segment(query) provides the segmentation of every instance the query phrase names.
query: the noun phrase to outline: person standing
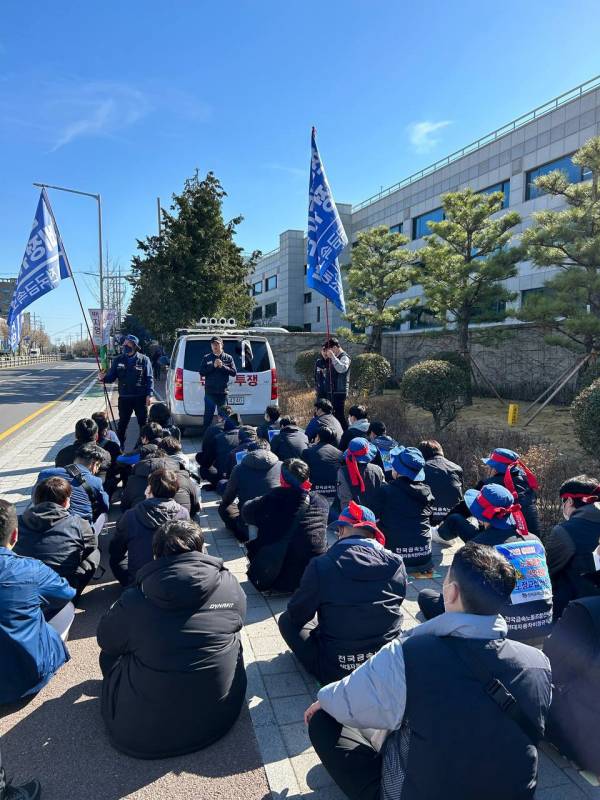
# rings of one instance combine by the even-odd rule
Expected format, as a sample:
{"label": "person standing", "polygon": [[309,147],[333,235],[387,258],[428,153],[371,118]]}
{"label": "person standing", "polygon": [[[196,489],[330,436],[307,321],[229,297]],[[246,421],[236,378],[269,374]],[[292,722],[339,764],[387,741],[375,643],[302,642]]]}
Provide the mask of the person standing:
{"label": "person standing", "polygon": [[203,430],[207,431],[212,422],[216,410],[226,405],[227,399],[229,377],[236,377],[237,371],[232,356],[224,352],[222,337],[214,335],[210,340],[211,352],[205,355],[200,364],[199,373],[205,380],[205,401]]}
{"label": "person standing", "polygon": [[122,353],[114,358],[108,371],[99,373],[99,381],[105,384],[112,383],[117,379],[119,392],[118,407],[119,414],[118,435],[123,448],[125,445],[126,433],[129,422],[134,412],[140,428],[146,423],[149,405],[153,394],[154,382],[152,365],[150,359],[141,353],[138,337],[128,333],[123,343]]}
{"label": "person standing", "polygon": [[331,337],[325,341],[321,350],[321,355],[315,365],[315,388],[317,400],[321,398],[327,398],[332,402],[334,415],[345,431],[347,424],[344,407],[348,392],[351,360],[348,354],[341,348],[338,338]]}

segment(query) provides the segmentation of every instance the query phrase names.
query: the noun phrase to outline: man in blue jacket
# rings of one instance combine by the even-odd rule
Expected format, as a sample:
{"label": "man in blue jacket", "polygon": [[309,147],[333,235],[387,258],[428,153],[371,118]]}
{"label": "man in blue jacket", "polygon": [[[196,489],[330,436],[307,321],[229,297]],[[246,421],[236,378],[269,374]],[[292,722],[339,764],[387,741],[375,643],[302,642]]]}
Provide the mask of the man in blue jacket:
{"label": "man in blue jacket", "polygon": [[204,377],[205,401],[203,430],[207,431],[211,424],[216,410],[226,405],[227,401],[229,379],[236,376],[237,372],[232,356],[224,352],[223,339],[216,335],[211,338],[211,352],[205,355],[200,363],[199,374]]}
{"label": "man in blue jacket", "polygon": [[140,428],[147,422],[148,409],[153,393],[154,381],[152,364],[149,358],[141,353],[138,338],[129,333],[124,340],[122,353],[114,358],[108,372],[100,372],[99,379],[102,383],[112,383],[117,379],[119,392],[118,407],[119,414],[118,435],[123,448],[125,445],[126,433],[129,422],[134,411]]}
{"label": "man in blue jacket", "polygon": [[51,477],[60,477],[70,482],[72,490],[69,513],[83,518],[91,522],[97,520],[100,515],[109,511],[109,499],[97,474],[103,459],[101,448],[91,444],[86,444],[78,450],[74,463],[63,467],[46,468],[39,473],[36,485]]}
{"label": "man in blue jacket", "polygon": [[[36,559],[16,555],[13,550],[18,538],[18,526],[15,506],[0,499],[0,704],[14,703],[39,691],[70,657],[64,642],[74,615],[74,608],[71,602],[76,591],[53,570]],[[49,615],[54,612],[50,623],[46,622],[42,609]]]}

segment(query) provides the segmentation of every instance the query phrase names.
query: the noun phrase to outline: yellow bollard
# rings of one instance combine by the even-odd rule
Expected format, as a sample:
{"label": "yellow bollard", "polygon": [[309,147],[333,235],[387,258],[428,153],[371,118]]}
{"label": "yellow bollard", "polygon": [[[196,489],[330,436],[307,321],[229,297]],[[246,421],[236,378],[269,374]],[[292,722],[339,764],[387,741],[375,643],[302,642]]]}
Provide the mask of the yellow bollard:
{"label": "yellow bollard", "polygon": [[519,408],[518,404],[514,403],[510,403],[508,409],[508,426],[514,426],[518,423]]}

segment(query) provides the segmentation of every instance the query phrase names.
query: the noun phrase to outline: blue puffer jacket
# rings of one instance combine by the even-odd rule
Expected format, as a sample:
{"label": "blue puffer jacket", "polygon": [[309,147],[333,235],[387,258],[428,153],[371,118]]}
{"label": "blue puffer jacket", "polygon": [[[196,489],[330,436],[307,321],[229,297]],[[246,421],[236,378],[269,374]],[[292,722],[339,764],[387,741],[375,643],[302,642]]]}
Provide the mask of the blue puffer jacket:
{"label": "blue puffer jacket", "polygon": [[69,658],[68,651],[57,633],[44,619],[42,607],[58,610],[74,597],[75,591],[64,578],[38,560],[17,555],[7,548],[0,547],[0,704],[13,703],[40,690]]}

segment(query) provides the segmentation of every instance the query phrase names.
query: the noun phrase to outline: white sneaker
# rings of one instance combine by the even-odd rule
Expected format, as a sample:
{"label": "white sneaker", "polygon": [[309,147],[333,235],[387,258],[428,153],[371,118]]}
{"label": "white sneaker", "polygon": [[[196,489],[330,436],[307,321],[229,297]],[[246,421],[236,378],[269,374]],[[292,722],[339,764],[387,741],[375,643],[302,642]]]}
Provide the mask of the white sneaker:
{"label": "white sneaker", "polygon": [[431,527],[431,533],[432,541],[437,543],[444,547],[448,547],[453,546],[454,542],[455,542],[455,538],[448,540],[443,539],[437,532],[437,527]]}

